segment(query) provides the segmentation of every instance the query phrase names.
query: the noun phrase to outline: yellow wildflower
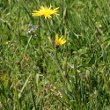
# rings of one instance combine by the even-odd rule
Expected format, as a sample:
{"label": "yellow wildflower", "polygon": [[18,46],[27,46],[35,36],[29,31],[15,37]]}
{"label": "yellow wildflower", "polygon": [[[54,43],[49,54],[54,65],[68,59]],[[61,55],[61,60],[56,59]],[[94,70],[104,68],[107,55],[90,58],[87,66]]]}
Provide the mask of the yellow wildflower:
{"label": "yellow wildflower", "polygon": [[51,9],[52,6],[50,5],[49,9],[48,7],[43,7],[42,5],[38,11],[36,10],[33,11],[32,16],[44,16],[46,18],[44,19],[51,18],[51,16],[52,14],[59,15],[57,14],[59,7],[54,9]]}
{"label": "yellow wildflower", "polygon": [[56,34],[55,39],[56,46],[61,46],[66,43],[66,41],[63,37],[63,36],[59,38],[58,34]]}

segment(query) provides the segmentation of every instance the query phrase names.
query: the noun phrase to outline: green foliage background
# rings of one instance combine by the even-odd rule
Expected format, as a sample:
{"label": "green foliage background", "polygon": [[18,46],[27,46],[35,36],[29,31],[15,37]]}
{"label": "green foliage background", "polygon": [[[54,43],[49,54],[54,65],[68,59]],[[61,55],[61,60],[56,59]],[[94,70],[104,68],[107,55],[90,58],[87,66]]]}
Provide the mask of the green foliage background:
{"label": "green foliage background", "polygon": [[[108,0],[0,0],[0,110],[110,110],[110,1]],[[32,10],[38,10],[42,6],[48,6],[51,4],[53,8],[59,7],[59,16],[52,16],[52,19],[45,20],[43,17],[32,17]],[[55,43],[55,37],[56,33],[64,36],[67,41],[62,47],[56,48]]]}

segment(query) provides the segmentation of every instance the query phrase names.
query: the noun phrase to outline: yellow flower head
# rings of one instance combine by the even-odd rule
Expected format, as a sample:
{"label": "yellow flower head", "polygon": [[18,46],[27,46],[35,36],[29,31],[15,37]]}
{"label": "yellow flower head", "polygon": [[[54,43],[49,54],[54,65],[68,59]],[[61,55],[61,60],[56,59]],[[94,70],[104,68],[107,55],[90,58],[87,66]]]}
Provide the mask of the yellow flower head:
{"label": "yellow flower head", "polygon": [[58,34],[56,34],[55,39],[56,46],[61,46],[66,43],[66,41],[63,37],[63,36],[59,38]]}
{"label": "yellow flower head", "polygon": [[59,7],[54,9],[51,9],[51,4],[49,8],[47,7],[43,7],[42,5],[38,11],[36,10],[33,11],[32,16],[44,16],[46,18],[44,19],[51,18],[51,16],[52,14],[59,15],[57,14]]}

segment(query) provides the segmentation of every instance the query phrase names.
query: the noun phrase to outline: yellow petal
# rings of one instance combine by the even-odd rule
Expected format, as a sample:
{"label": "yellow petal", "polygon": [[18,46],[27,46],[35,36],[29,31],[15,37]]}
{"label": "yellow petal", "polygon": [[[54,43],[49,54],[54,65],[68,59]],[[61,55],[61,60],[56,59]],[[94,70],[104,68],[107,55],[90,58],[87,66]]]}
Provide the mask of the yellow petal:
{"label": "yellow petal", "polygon": [[56,34],[56,38],[55,36],[56,39],[56,43],[58,40],[58,34]]}

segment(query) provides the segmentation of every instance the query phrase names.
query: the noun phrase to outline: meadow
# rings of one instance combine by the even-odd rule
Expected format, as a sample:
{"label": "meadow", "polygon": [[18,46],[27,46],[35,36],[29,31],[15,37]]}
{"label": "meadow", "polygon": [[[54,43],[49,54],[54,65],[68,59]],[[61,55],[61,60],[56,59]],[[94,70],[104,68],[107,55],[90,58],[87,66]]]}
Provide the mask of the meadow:
{"label": "meadow", "polygon": [[[110,0],[0,0],[0,110],[110,110]],[[54,9],[58,8],[57,10],[57,14],[53,14],[49,17],[45,18],[45,16],[33,16],[33,10],[40,10],[41,6],[48,8]],[[60,40],[56,39],[56,36],[58,36]]]}

